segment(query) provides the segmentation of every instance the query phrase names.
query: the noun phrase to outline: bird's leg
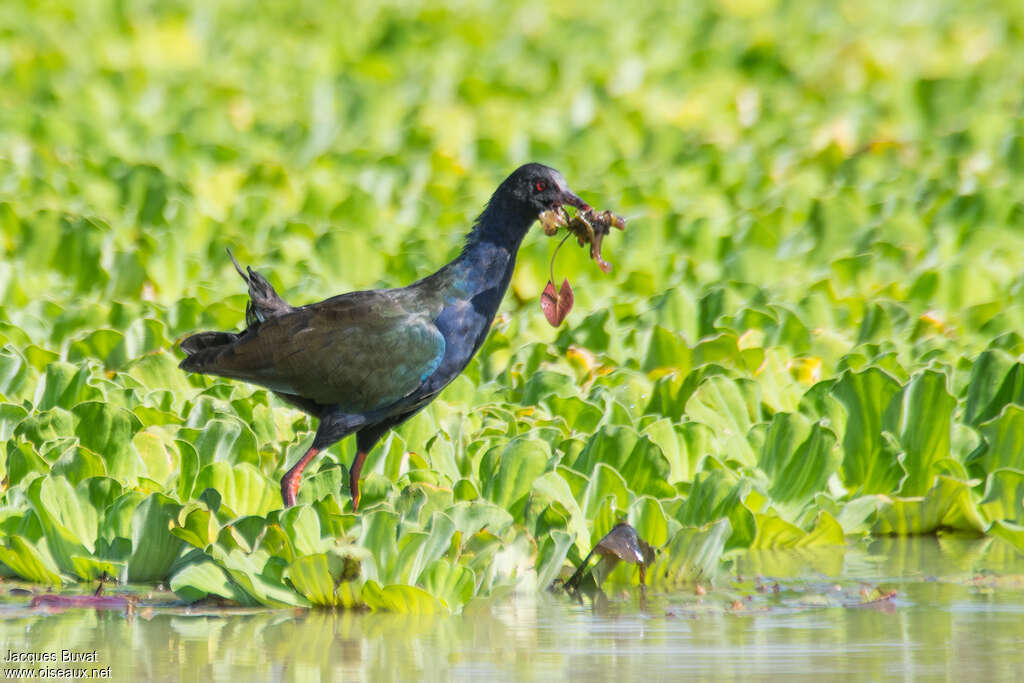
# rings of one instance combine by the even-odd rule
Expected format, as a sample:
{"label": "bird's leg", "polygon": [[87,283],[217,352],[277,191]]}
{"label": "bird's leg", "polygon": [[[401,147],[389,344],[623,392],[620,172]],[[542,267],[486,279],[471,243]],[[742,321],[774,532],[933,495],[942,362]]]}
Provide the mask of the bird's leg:
{"label": "bird's leg", "polygon": [[379,440],[389,429],[400,424],[418,412],[426,403],[410,411],[390,417],[382,421],[362,428],[356,433],[356,443],[357,453],[350,468],[349,474],[350,492],[352,497],[353,511],[357,511],[360,501],[359,478],[366,458],[368,454]]}
{"label": "bird's leg", "polygon": [[312,445],[307,451],[284,476],[281,481],[281,491],[285,507],[290,507],[295,505],[298,490],[303,470],[309,463],[321,450]]}
{"label": "bird's leg", "polygon": [[359,450],[354,459],[349,473],[350,485],[350,491],[352,498],[353,511],[357,511],[361,496],[359,488],[359,478],[363,464],[367,455],[367,450]]}

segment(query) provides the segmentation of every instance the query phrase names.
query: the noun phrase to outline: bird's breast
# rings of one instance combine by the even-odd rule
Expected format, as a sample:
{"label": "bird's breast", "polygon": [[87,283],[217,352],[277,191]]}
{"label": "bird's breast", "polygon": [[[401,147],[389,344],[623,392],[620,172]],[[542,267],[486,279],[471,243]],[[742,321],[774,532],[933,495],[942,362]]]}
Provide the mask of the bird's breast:
{"label": "bird's breast", "polygon": [[447,304],[436,319],[435,324],[445,339],[445,353],[440,365],[427,381],[425,389],[436,391],[444,387],[463,371],[482,343],[490,326],[490,318],[476,308],[471,300],[461,300]]}

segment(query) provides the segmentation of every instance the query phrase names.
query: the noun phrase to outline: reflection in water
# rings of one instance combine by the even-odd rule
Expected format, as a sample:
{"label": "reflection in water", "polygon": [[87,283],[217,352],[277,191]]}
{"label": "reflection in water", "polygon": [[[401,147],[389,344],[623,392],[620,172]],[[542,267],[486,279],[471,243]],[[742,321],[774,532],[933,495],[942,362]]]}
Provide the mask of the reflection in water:
{"label": "reflection in water", "polygon": [[[115,680],[295,681],[449,679],[677,679],[683,677],[717,678],[811,674],[815,677],[853,675],[867,679],[932,676],[978,680],[1011,678],[1022,670],[1024,633],[1024,559],[999,541],[950,538],[936,539],[883,539],[858,547],[811,554],[747,553],[701,597],[690,586],[674,594],[649,595],[643,604],[635,590],[618,589],[575,603],[561,596],[523,597],[453,618],[293,610],[189,613],[185,608],[140,610],[131,619],[118,611],[72,610],[52,616],[26,610],[26,596],[9,597],[0,608],[0,658],[10,651],[98,651],[99,666],[110,666]],[[899,591],[895,601],[859,608],[848,608],[875,587]]]}

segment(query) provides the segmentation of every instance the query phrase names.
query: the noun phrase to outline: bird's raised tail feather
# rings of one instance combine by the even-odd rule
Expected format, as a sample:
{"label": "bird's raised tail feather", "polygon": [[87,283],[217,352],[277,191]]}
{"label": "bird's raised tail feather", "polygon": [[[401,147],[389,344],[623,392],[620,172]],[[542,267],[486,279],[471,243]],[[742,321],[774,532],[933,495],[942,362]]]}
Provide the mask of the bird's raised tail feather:
{"label": "bird's raised tail feather", "polygon": [[262,322],[269,318],[278,316],[293,311],[293,307],[281,298],[271,284],[258,272],[248,266],[244,271],[228,248],[227,252],[237,272],[247,284],[250,300],[247,304],[245,317],[247,326],[252,326]]}

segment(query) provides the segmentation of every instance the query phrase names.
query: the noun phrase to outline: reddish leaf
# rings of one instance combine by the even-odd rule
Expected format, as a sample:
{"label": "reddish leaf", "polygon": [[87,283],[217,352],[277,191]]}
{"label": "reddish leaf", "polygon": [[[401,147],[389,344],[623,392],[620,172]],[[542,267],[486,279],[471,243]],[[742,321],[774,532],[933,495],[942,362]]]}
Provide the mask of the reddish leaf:
{"label": "reddish leaf", "polygon": [[572,289],[567,279],[564,279],[560,289],[557,294],[553,283],[549,280],[541,296],[541,308],[549,324],[556,327],[561,324],[572,308],[574,303],[574,297]]}
{"label": "reddish leaf", "polygon": [[574,304],[574,296],[572,288],[567,279],[564,279],[559,291],[558,302],[559,322],[565,318],[571,310]]}
{"label": "reddish leaf", "polygon": [[114,609],[125,609],[131,602],[124,597],[118,596],[41,594],[34,596],[30,604],[30,608],[44,608],[55,609],[78,608]]}

